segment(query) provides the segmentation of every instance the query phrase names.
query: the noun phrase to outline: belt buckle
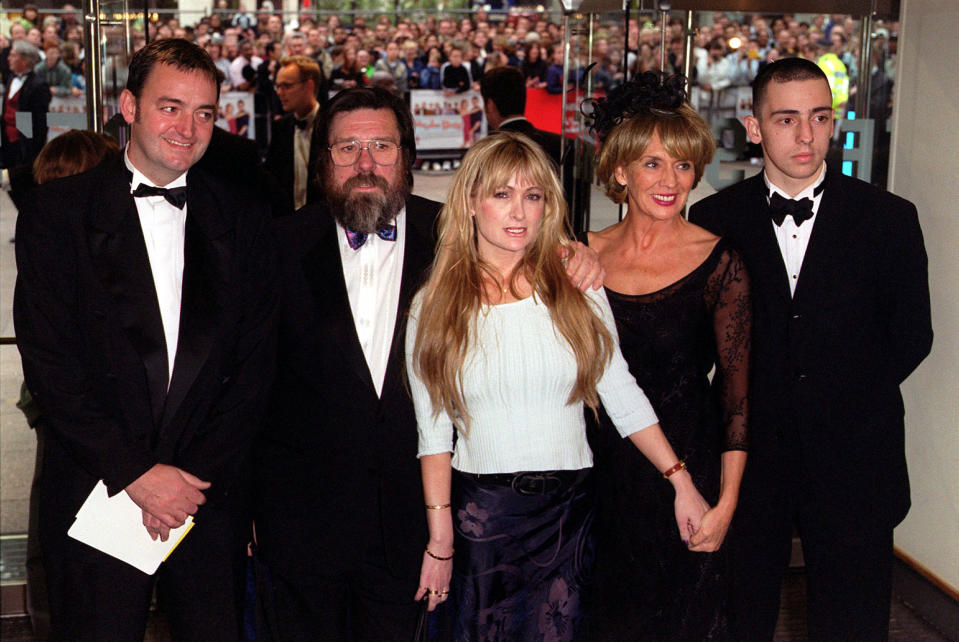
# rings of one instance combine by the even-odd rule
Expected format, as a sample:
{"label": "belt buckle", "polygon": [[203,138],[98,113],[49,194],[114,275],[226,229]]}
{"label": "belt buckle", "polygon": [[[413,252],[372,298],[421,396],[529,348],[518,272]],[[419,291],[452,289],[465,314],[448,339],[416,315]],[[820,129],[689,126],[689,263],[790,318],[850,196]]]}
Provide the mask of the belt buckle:
{"label": "belt buckle", "polygon": [[557,477],[549,473],[532,472],[530,473],[520,473],[515,475],[511,483],[513,491],[521,495],[543,495],[556,490],[561,486],[561,480]]}

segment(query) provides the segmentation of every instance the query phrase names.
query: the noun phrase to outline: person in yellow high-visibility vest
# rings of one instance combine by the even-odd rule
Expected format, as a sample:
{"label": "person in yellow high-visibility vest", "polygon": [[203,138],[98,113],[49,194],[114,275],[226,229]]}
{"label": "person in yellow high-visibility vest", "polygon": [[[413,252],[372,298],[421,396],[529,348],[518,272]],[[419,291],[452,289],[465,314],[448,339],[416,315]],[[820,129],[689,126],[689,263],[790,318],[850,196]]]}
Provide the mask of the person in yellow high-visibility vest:
{"label": "person in yellow high-visibility vest", "polygon": [[850,83],[846,66],[836,54],[830,51],[817,58],[817,64],[824,72],[828,80],[832,96],[833,117],[835,125],[833,133],[834,139],[838,139],[840,131],[840,123],[844,116],[849,98],[849,87]]}

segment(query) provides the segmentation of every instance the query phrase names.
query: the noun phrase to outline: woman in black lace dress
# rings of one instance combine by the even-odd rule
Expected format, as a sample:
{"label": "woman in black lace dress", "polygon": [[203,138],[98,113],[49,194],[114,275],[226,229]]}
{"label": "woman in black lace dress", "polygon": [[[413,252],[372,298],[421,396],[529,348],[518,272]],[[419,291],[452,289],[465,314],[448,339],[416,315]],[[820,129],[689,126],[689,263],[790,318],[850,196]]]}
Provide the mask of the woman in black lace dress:
{"label": "woman in black lace dress", "polygon": [[597,482],[596,569],[591,638],[599,640],[700,640],[725,638],[726,555],[721,546],[735,509],[746,456],[748,364],[751,315],[748,278],[741,257],[721,239],[684,219],[683,210],[690,191],[698,182],[714,151],[713,136],[708,126],[685,101],[682,77],[647,73],[612,93],[606,101],[593,104],[594,131],[605,137],[597,173],[612,201],[627,204],[624,220],[588,237],[607,273],[606,288],[629,369],[646,392],[677,455],[684,460],[704,498],[713,506],[696,532],[689,528],[678,532],[670,498],[659,473],[606,426],[595,427],[591,434]]}

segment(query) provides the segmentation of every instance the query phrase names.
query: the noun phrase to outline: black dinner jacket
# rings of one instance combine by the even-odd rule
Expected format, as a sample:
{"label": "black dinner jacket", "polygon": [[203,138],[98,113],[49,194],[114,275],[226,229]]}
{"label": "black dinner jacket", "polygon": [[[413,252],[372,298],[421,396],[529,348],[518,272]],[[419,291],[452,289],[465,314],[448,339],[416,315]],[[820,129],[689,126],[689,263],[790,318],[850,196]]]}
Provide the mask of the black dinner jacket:
{"label": "black dinner jacket", "polygon": [[[290,214],[294,213],[294,187],[295,183],[294,164],[294,143],[295,119],[292,113],[272,122],[272,134],[264,165],[273,180],[273,188],[276,192],[273,197],[274,215]],[[321,146],[318,136],[318,127],[314,125],[311,141],[308,165],[307,204],[320,200],[322,186],[317,182],[319,154],[325,152],[325,146]]]}
{"label": "black dinner jacket", "polygon": [[[18,93],[18,99],[17,110],[21,112],[31,112],[32,118],[33,138],[27,138],[21,134],[18,143],[12,143],[8,140],[5,128],[0,127],[0,143],[5,150],[14,145],[18,146],[17,163],[31,163],[47,141],[48,129],[46,115],[52,97],[49,90],[49,86],[43,78],[31,70],[27,74],[26,78]],[[7,94],[4,90],[1,109],[6,110]],[[6,167],[12,169],[8,160]],[[10,158],[9,154],[4,154],[4,158]]]}
{"label": "black dinner jacket", "polygon": [[66,528],[97,479],[104,479],[110,493],[117,493],[157,462],[174,465],[213,483],[206,493],[208,506],[218,505],[234,490],[261,414],[274,360],[275,259],[267,205],[250,194],[228,189],[210,174],[193,167],[188,174],[183,278],[178,346],[168,389],[165,339],[148,256],[122,155],[86,173],[40,186],[18,217],[16,247],[18,275],[14,301],[14,319],[25,379],[47,422],[44,497],[48,528]]}
{"label": "black dinner jacket", "polygon": [[264,430],[256,448],[256,523],[261,552],[287,576],[308,576],[337,569],[353,568],[363,546],[383,547],[391,572],[403,578],[418,573],[427,532],[417,451],[416,421],[404,371],[406,322],[410,301],[423,281],[434,254],[434,223],[440,204],[412,195],[406,205],[406,238],[397,316],[382,394],[378,398],[355,329],[342,268],[336,224],[322,204],[312,204],[279,221],[278,239],[282,264],[282,282],[277,379]]}
{"label": "black dinner jacket", "polygon": [[787,274],[768,213],[767,190],[762,174],[730,187],[692,206],[689,219],[730,240],[742,255],[750,274],[754,306],[750,408],[750,465],[758,471],[777,471],[778,476],[800,475],[830,488],[833,502],[821,508],[843,514],[852,529],[862,520],[877,520],[889,528],[903,519],[910,505],[904,446],[903,405],[899,386],[930,351],[932,339],[926,253],[915,207],[910,202],[829,168],[824,181],[824,191],[794,295],[790,297]]}

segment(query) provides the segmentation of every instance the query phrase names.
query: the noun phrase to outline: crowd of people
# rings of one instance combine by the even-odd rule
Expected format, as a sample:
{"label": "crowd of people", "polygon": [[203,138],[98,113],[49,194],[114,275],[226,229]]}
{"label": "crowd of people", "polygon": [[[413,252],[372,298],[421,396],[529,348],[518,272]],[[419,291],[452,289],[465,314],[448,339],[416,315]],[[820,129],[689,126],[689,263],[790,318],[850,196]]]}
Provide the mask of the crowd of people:
{"label": "crowd of people", "polygon": [[[622,222],[573,238],[561,174],[562,142],[524,121],[525,88],[556,80],[526,77],[521,59],[473,70],[481,20],[436,21],[436,51],[449,59],[440,76],[450,94],[477,86],[494,132],[468,148],[444,205],[411,194],[417,138],[396,70],[421,49],[413,26],[380,22],[362,34],[384,45],[382,58],[355,32],[334,24],[329,47],[310,48],[321,25],[288,29],[268,12],[263,19],[239,12],[216,43],[216,31],[158,25],[156,38],[133,53],[119,105],[131,135],[122,151],[83,136],[56,139],[31,165],[37,188],[23,199],[17,223],[16,333],[43,453],[37,480],[39,546],[45,566],[53,639],[141,639],[155,584],[174,639],[408,640],[421,612],[446,611],[450,631],[437,618],[428,629],[460,639],[772,639],[793,527],[801,533],[808,582],[811,639],[885,639],[888,628],[893,529],[909,508],[899,385],[932,348],[926,260],[914,205],[843,175],[825,162],[834,127],[834,91],[822,66],[799,55],[757,66],[746,130],[767,159],[762,173],[684,210],[716,149],[714,133],[689,102],[685,77],[643,69],[590,102],[590,127],[599,142],[597,176],[610,199],[626,207]],[[146,538],[165,540],[192,515],[196,525],[152,577],[67,535],[78,508],[99,482],[133,500]],[[279,104],[264,162],[253,141],[215,127],[222,89],[259,92],[264,72]],[[27,49],[15,41],[9,59],[23,92]],[[561,37],[519,20],[511,32]],[[52,155],[77,161],[49,173]],[[260,63],[258,26],[268,36]],[[225,42],[238,29],[235,57]],[[333,55],[343,34],[342,65]]]}
{"label": "crowd of people", "polygon": [[[282,56],[305,55],[318,61],[323,75],[322,92],[376,82],[402,93],[415,88],[444,89],[454,93],[476,88],[484,70],[503,65],[520,67],[529,86],[560,94],[572,82],[582,81],[586,65],[596,63],[591,71],[595,89],[608,90],[622,83],[626,77],[660,68],[662,25],[656,16],[641,16],[624,23],[595,20],[591,51],[584,36],[573,36],[570,43],[571,69],[564,78],[563,24],[546,15],[517,13],[499,14],[480,11],[457,17],[427,17],[420,22],[402,16],[367,18],[358,14],[350,18],[307,12],[288,17],[274,11],[268,1],[255,12],[227,10],[223,0],[220,9],[189,24],[175,16],[133,24],[133,51],[156,38],[183,37],[208,50],[224,76],[221,89],[257,93],[256,113],[263,119],[282,114],[272,86],[278,61]],[[801,56],[823,66],[834,88],[837,114],[842,114],[859,86],[860,22],[847,14],[817,15],[807,22],[788,15],[745,14],[737,20],[722,12],[714,12],[710,23],[695,29],[689,75],[693,84],[705,90],[695,107],[701,111],[721,100],[720,92],[730,87],[748,87],[762,66],[783,57]],[[29,4],[0,39],[0,48],[22,38],[36,47],[47,68],[41,70],[56,96],[75,95],[83,91],[83,36],[70,4],[60,13],[43,17]],[[889,88],[894,80],[898,22],[877,23],[872,35],[871,84],[876,92],[874,111],[884,120],[890,104]],[[682,21],[672,17],[667,24],[665,68],[673,73],[684,73],[685,30]]]}

